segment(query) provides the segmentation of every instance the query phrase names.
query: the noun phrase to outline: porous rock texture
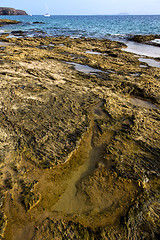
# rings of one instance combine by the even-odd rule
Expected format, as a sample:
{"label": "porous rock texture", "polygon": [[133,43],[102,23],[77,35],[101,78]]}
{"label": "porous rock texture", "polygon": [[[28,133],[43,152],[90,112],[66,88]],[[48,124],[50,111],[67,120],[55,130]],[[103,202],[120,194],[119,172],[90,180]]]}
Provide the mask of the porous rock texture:
{"label": "porous rock texture", "polygon": [[[0,216],[1,238],[6,240],[77,239],[158,239],[160,235],[159,217],[160,209],[159,192],[160,124],[160,69],[147,66],[142,68],[138,58],[133,54],[120,50],[124,44],[108,40],[100,40],[88,38],[74,39],[67,37],[58,37],[8,38],[1,36],[0,40],[3,44],[0,49],[0,159],[0,176],[1,212]],[[93,68],[91,73],[82,72],[86,65]],[[78,64],[79,68],[75,69],[74,63]],[[102,72],[93,72],[94,68]],[[92,54],[97,51],[101,54]]]}

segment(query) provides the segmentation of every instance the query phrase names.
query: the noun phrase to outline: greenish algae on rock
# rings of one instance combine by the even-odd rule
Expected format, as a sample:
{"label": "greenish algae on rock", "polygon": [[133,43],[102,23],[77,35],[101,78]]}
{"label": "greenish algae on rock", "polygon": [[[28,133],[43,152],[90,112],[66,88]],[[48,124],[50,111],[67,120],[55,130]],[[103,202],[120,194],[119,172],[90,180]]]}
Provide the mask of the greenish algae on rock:
{"label": "greenish algae on rock", "polygon": [[[0,121],[0,150],[1,195],[3,199],[1,206],[2,213],[0,223],[2,228],[1,235],[4,240],[32,239],[36,240],[47,239],[159,239],[159,171],[160,143],[159,139],[160,129],[159,123],[160,117],[159,105],[160,101],[159,89],[160,69],[151,67],[141,68],[138,58],[133,54],[120,50],[125,45],[114,41],[80,38],[82,39],[72,39],[68,37],[22,38],[7,38],[1,35],[0,40],[9,43],[0,49],[0,89],[0,106],[1,110]],[[71,62],[92,67],[102,71],[91,74],[76,71],[75,67],[65,62]],[[146,106],[139,105],[131,101],[134,98],[151,103]],[[86,51],[99,52],[103,54],[90,54]]]}
{"label": "greenish algae on rock", "polygon": [[11,24],[17,24],[21,22],[19,21],[6,19],[0,19],[0,26]]}

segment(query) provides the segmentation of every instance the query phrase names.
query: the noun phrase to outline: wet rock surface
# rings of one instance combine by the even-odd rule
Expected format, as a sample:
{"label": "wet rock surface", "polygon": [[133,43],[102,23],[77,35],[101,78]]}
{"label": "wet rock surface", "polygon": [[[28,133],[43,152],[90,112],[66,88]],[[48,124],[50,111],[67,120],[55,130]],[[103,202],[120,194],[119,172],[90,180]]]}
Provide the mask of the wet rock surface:
{"label": "wet rock surface", "polygon": [[135,35],[128,38],[128,39],[132,41],[140,42],[144,42],[153,40],[157,38],[160,38],[160,35]]}
{"label": "wet rock surface", "polygon": [[[37,240],[44,239],[159,239],[159,194],[160,124],[160,97],[159,92],[160,68],[152,67],[141,68],[141,63],[135,55],[121,50],[125,45],[121,43],[108,40],[86,39],[72,39],[68,37],[7,38],[1,35],[0,42],[4,42],[4,46],[0,48],[0,106],[1,110],[0,121],[0,179],[1,213],[0,218],[1,238],[6,240],[31,239]],[[100,70],[92,73],[75,70],[73,63]],[[98,52],[102,54],[90,54],[90,52]]]}
{"label": "wet rock surface", "polygon": [[21,22],[19,21],[6,19],[0,19],[0,26],[11,24],[17,24]]}
{"label": "wet rock surface", "polygon": [[158,40],[160,39],[160,35],[156,34],[154,35],[136,35],[128,37],[128,40],[133,41],[138,43],[142,43],[152,45],[157,46],[159,47],[160,45],[158,41],[157,42],[153,40],[159,39]]}

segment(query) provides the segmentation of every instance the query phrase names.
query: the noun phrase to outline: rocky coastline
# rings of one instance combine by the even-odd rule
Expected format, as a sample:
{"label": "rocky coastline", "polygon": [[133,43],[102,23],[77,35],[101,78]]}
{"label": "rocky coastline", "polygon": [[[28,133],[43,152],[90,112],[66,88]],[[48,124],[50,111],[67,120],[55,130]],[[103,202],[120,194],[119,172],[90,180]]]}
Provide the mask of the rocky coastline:
{"label": "rocky coastline", "polygon": [[6,25],[13,24],[17,24],[21,23],[20,21],[5,19],[0,19],[0,27]]}
{"label": "rocky coastline", "polygon": [[19,10],[12,8],[4,7],[0,7],[0,15],[29,15],[23,10]]}
{"label": "rocky coastline", "polygon": [[3,240],[80,239],[95,239],[113,240],[158,239],[160,235],[159,213],[160,205],[160,181],[159,177],[160,167],[159,163],[160,155],[160,68],[150,66],[146,63],[141,63],[137,55],[121,50],[127,46],[120,42],[87,38],[73,39],[69,37],[12,37],[0,36],[0,89],[0,106],[1,110],[0,121],[0,205],[1,209],[0,220],[0,235]]}
{"label": "rocky coastline", "polygon": [[[137,35],[131,36],[127,38],[129,41],[138,42],[136,43],[141,43],[149,45],[152,45],[160,47],[160,35],[156,34],[158,35]],[[158,42],[155,41],[157,38]]]}

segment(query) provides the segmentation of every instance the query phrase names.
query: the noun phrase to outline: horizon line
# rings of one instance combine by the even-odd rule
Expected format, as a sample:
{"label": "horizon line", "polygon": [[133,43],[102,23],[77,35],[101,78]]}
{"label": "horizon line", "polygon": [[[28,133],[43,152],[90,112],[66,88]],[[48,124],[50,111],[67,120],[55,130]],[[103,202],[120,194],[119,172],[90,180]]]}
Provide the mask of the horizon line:
{"label": "horizon line", "polygon": [[[50,16],[160,16],[160,12],[159,14],[50,14]],[[44,14],[32,14],[32,16],[44,16]],[[24,15],[0,15],[3,16],[26,16]],[[30,15],[29,13],[28,15]]]}

